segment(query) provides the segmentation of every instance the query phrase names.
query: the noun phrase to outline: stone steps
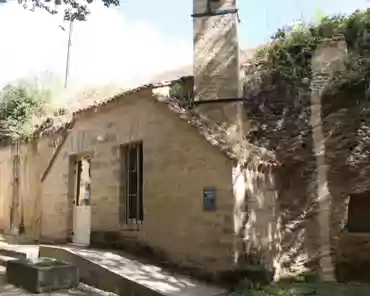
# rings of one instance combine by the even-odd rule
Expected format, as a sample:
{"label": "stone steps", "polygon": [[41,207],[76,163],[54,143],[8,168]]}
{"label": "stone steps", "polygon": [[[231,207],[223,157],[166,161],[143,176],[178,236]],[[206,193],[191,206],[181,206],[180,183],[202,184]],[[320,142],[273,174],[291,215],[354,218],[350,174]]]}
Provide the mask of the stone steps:
{"label": "stone steps", "polygon": [[24,259],[28,258],[27,253],[17,250],[13,250],[9,248],[5,247],[0,247],[0,266],[2,266],[6,267],[8,261],[20,259]]}
{"label": "stone steps", "polygon": [[12,258],[23,259],[27,258],[27,254],[23,252],[19,251],[17,251],[5,248],[0,248],[0,256],[10,257]]}
{"label": "stone steps", "polygon": [[4,255],[0,255],[0,266],[6,267],[8,261],[14,260],[18,260],[18,258],[6,256]]}
{"label": "stone steps", "polygon": [[86,248],[80,248],[72,246],[63,246],[59,247],[51,246],[40,246],[40,257],[49,257],[73,263],[78,266],[80,274],[80,280],[86,284],[102,290],[111,292],[120,295],[147,296],[227,296],[228,292],[224,289],[206,284],[183,276],[167,272],[159,267],[143,263],[111,252]]}

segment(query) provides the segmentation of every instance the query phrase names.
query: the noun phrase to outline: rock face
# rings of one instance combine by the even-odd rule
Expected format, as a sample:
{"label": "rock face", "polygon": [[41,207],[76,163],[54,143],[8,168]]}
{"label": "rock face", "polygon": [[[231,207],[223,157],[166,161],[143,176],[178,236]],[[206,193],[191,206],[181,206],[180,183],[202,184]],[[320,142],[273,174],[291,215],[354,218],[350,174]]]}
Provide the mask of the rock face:
{"label": "rock face", "polygon": [[[255,145],[264,147],[275,152],[277,158],[283,165],[277,168],[257,170],[249,169],[249,177],[258,181],[259,187],[254,186],[250,191],[258,192],[259,198],[251,198],[251,193],[247,194],[247,214],[252,220],[259,221],[259,225],[264,225],[264,231],[255,229],[261,238],[256,240],[255,244],[262,246],[257,257],[272,252],[269,264],[271,268],[276,269],[280,276],[292,274],[309,269],[316,270],[318,265],[316,252],[319,246],[316,216],[317,212],[316,193],[316,160],[313,150],[312,131],[309,124],[310,114],[310,98],[309,93],[302,94],[288,91],[282,86],[273,91],[247,102],[244,107],[250,121],[251,131],[246,137]],[[264,181],[272,178],[275,180],[268,185],[269,190],[264,189],[267,185]],[[257,204],[252,200],[261,200],[263,196],[265,204]],[[261,243],[263,238],[271,243],[267,244]],[[272,197],[271,190],[276,191]],[[274,222],[269,225],[269,220]],[[270,220],[262,218],[263,216]]]}
{"label": "rock face", "polygon": [[[272,175],[275,193],[271,196],[271,187],[268,191],[260,186],[259,194],[271,203],[267,206],[253,206],[253,194],[246,195],[246,217],[255,221],[262,220],[266,226],[265,236],[261,230],[254,238],[260,248],[254,257],[268,258],[264,254],[270,254],[269,265],[281,276],[309,271],[328,279],[370,281],[370,276],[363,275],[364,266],[369,263],[370,232],[364,233],[370,226],[366,219],[365,209],[370,202],[369,160],[368,159],[370,127],[369,115],[370,105],[366,99],[366,86],[362,85],[343,87],[335,92],[328,90],[319,90],[316,102],[310,89],[297,89],[282,82],[276,84],[274,91],[262,92],[257,96],[250,96],[243,106],[251,128],[246,137],[251,143],[275,152],[277,160],[282,163],[281,167],[273,169]],[[338,42],[330,47],[329,57],[335,57],[336,53],[345,53],[345,49]],[[258,171],[260,183],[272,172]],[[362,197],[362,207],[360,201],[350,206],[351,195],[353,200],[360,194]],[[340,70],[337,59],[332,59],[335,71]],[[318,59],[327,57],[327,53],[317,52]],[[320,61],[313,65],[316,69],[326,65]],[[322,87],[324,81],[319,81],[313,86]],[[271,223],[263,217],[263,212],[268,214]],[[350,227],[352,220],[356,222],[355,228]],[[348,214],[348,206],[352,210]],[[320,79],[325,76],[319,74]],[[248,238],[247,231],[244,238]],[[321,138],[317,133],[319,129]]]}
{"label": "rock face", "polygon": [[[370,280],[369,276],[363,273],[363,267],[369,263],[369,251],[370,233],[366,230],[359,233],[352,230],[349,223],[353,217],[363,216],[361,207],[365,212],[368,208],[370,182],[367,177],[370,169],[368,156],[369,146],[369,116],[370,106],[366,99],[363,87],[357,87],[344,91],[334,99],[327,97],[323,99],[326,120],[324,124],[325,137],[327,138],[325,159],[328,166],[328,187],[332,196],[331,211],[331,245],[335,262],[338,280]],[[348,214],[350,197],[360,193],[365,197],[358,207]],[[360,221],[360,228],[366,228],[366,221]]]}

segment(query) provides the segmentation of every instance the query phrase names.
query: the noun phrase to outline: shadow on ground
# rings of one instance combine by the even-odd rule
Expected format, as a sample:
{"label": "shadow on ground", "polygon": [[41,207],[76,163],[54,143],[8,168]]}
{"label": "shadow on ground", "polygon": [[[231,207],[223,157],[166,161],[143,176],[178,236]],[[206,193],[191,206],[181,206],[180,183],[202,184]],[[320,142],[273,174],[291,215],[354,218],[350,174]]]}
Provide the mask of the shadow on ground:
{"label": "shadow on ground", "polygon": [[333,296],[331,295],[340,296],[366,296],[370,295],[370,285],[354,284],[324,283],[308,282],[303,282],[301,283],[281,283],[264,287],[259,289],[255,289],[241,288],[234,293],[230,296]]}

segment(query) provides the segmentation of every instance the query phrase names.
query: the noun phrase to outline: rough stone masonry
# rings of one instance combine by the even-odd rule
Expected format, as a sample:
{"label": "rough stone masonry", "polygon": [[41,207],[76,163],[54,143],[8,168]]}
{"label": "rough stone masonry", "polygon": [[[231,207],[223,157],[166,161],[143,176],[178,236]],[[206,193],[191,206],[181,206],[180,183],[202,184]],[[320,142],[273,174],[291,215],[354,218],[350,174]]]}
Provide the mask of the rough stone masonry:
{"label": "rough stone masonry", "polygon": [[[232,100],[241,97],[241,90],[239,64],[239,47],[237,29],[238,22],[236,13],[231,12],[236,8],[236,0],[221,0],[217,1],[199,0],[195,0],[194,5],[194,95],[195,104],[199,103],[198,110],[204,115],[208,117],[216,123],[230,130],[239,129],[241,116],[240,107],[239,103],[232,102]],[[227,13],[221,14],[211,14],[216,11],[228,11]],[[231,101],[213,102],[209,102],[219,100],[219,99]],[[201,16],[198,14],[206,14]]]}

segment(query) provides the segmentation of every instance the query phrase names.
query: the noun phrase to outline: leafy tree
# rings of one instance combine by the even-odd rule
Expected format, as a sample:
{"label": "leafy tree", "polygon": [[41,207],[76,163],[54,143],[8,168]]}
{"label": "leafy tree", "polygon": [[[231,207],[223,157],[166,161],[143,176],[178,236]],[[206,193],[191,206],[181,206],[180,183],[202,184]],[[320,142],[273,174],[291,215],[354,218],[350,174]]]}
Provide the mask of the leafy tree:
{"label": "leafy tree", "polygon": [[48,110],[50,101],[50,91],[41,89],[36,86],[24,81],[22,81],[16,84],[11,84],[4,87],[0,92],[0,142],[6,142],[16,140],[22,140],[31,135],[35,128],[36,124],[47,116],[49,112]]}
{"label": "leafy tree", "polygon": [[[38,9],[43,9],[47,11],[52,14],[58,14],[59,8],[63,6],[64,10],[64,20],[73,20],[84,21],[90,13],[88,6],[98,0],[19,0],[17,1],[25,7],[25,8],[33,10]],[[106,7],[114,6],[118,6],[120,4],[120,0],[102,0],[102,1]]]}

